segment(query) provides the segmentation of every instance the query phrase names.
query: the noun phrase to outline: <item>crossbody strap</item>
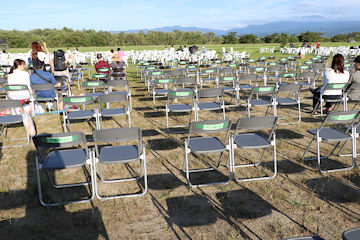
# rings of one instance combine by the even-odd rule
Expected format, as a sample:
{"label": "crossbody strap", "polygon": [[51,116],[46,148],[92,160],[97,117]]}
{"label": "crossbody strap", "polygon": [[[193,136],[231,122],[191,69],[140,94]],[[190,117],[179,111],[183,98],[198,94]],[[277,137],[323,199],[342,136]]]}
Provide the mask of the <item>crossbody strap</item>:
{"label": "crossbody strap", "polygon": [[48,82],[49,83],[51,83],[51,81],[45,78],[36,72],[36,70],[33,72],[42,79]]}

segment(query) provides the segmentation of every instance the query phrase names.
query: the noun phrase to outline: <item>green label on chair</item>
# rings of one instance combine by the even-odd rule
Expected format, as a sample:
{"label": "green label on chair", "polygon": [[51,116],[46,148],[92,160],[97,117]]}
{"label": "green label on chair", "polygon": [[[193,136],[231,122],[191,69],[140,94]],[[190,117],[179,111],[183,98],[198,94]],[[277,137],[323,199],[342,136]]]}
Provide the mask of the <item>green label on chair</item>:
{"label": "green label on chair", "polygon": [[171,83],[172,81],[172,79],[156,79],[155,82],[160,83]]}
{"label": "green label on chair", "polygon": [[209,59],[203,59],[200,61],[209,61]]}
{"label": "green label on chair", "polygon": [[298,67],[300,68],[298,69],[308,69],[310,67],[306,65],[302,65]]}
{"label": "green label on chair", "polygon": [[149,72],[151,73],[149,74],[154,76],[155,75],[160,75],[164,73],[162,72]]}
{"label": "green label on chair", "polygon": [[181,65],[185,65],[188,64],[184,61],[180,61],[179,64]]}
{"label": "green label on chair", "polygon": [[146,66],[150,65],[150,63],[145,62],[141,65]]}
{"label": "green label on chair", "polygon": [[216,71],[213,69],[207,69],[202,72],[204,73],[213,73]]}
{"label": "green label on chair", "polygon": [[289,73],[285,74],[281,74],[281,76],[285,78],[290,77],[295,77],[296,75],[296,73]]}
{"label": "green label on chair", "polygon": [[97,71],[102,72],[108,72],[109,70],[109,68],[100,68],[98,69],[97,70]]}
{"label": "green label on chair", "polygon": [[170,92],[170,95],[175,96],[189,96],[193,94],[193,92]]}
{"label": "green label on chair", "polygon": [[254,69],[256,71],[264,71],[264,68],[263,67],[259,67]]}
{"label": "green label on chair", "polygon": [[4,72],[0,72],[0,76],[3,76],[7,73]]}
{"label": "green label on chair", "polygon": [[107,77],[107,74],[93,74],[94,79],[95,78],[98,78]]}
{"label": "green label on chair", "polygon": [[283,59],[285,58],[278,60],[283,62],[287,61],[287,59]]}
{"label": "green label on chair", "polygon": [[225,81],[232,81],[236,80],[236,77],[230,76],[226,77],[222,77],[222,80]]}
{"label": "green label on chair", "polygon": [[178,61],[175,59],[173,60],[169,61],[172,62],[173,62],[173,63]]}
{"label": "green label on chair", "polygon": [[22,90],[27,88],[24,86],[7,86],[5,87],[9,90]]}
{"label": "green label on chair", "polygon": [[276,66],[278,64],[276,62],[272,62],[267,65],[273,66]]}
{"label": "green label on chair", "polygon": [[342,88],[343,88],[348,84],[346,83],[342,84],[329,84],[328,87],[331,88],[335,89]]}
{"label": "green label on chair", "polygon": [[81,97],[77,98],[64,98],[64,101],[67,102],[71,102],[75,103],[82,102],[90,101],[91,99],[91,97]]}
{"label": "green label on chair", "polygon": [[273,86],[269,87],[255,87],[254,90],[257,91],[261,92],[268,91],[273,91],[275,87]]}
{"label": "green label on chair", "polygon": [[186,67],[189,69],[195,69],[197,67],[194,65],[190,65]]}
{"label": "green label on chair", "polygon": [[234,58],[235,61],[241,60],[241,58]]}
{"label": "green label on chair", "polygon": [[74,136],[58,137],[45,137],[41,139],[42,142],[47,143],[66,143],[78,140],[78,135],[72,135]]}
{"label": "green label on chair", "polygon": [[236,67],[238,65],[234,64],[229,64],[226,66],[231,67]]}
{"label": "green label on chair", "polygon": [[311,61],[307,61],[304,63],[309,64],[313,64],[313,62]]}
{"label": "green label on chair", "polygon": [[213,61],[218,64],[223,62],[220,60],[215,60],[217,61]]}
{"label": "green label on chair", "polygon": [[195,127],[198,128],[205,130],[218,130],[224,128],[228,126],[228,122],[224,122],[226,123],[214,124],[196,124]]}
{"label": "green label on chair", "polygon": [[350,67],[351,65],[349,62],[348,64],[344,64],[345,67]]}
{"label": "green label on chair", "polygon": [[353,113],[355,114],[343,115],[332,115],[330,118],[330,120],[335,120],[335,121],[337,120],[342,121],[351,120],[355,118],[357,114],[358,113]]}
{"label": "green label on chair", "polygon": [[105,84],[102,82],[85,82],[84,84],[87,86],[99,86]]}
{"label": "green label on chair", "polygon": [[155,70],[157,68],[155,67],[146,67],[146,70]]}
{"label": "green label on chair", "polygon": [[249,58],[248,62],[252,63],[256,61],[252,59],[250,59]]}

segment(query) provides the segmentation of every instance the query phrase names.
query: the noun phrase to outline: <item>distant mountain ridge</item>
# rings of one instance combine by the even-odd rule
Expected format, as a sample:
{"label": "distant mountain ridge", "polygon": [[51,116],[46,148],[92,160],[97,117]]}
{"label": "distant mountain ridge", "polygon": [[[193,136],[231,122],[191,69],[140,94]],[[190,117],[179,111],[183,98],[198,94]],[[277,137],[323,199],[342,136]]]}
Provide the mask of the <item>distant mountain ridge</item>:
{"label": "distant mountain ridge", "polygon": [[189,27],[174,26],[170,27],[168,26],[159,28],[149,29],[143,29],[120,31],[110,31],[116,33],[122,32],[129,33],[137,33],[140,31],[144,31],[145,33],[149,31],[154,31],[171,32],[175,30],[184,31],[199,31],[203,33],[213,32],[217,35],[225,35],[230,32],[236,32],[240,35],[248,34],[252,34],[256,35],[260,37],[274,33],[298,34],[307,31],[323,33],[325,37],[326,36],[331,36],[339,34],[344,34],[352,32],[360,32],[360,24],[355,21],[282,21],[278,22],[275,22],[258,25],[249,25],[243,28],[236,28],[228,30],[210,29],[205,28]]}

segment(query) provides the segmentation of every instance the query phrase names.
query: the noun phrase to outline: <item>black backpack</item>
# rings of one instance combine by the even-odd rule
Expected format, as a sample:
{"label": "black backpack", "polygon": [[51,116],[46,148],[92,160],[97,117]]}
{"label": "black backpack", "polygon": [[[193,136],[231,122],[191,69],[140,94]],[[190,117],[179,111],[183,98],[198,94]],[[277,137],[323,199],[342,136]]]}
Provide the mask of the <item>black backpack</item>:
{"label": "black backpack", "polygon": [[65,55],[64,51],[60,50],[54,52],[54,70],[57,71],[63,71],[67,69],[65,57]]}

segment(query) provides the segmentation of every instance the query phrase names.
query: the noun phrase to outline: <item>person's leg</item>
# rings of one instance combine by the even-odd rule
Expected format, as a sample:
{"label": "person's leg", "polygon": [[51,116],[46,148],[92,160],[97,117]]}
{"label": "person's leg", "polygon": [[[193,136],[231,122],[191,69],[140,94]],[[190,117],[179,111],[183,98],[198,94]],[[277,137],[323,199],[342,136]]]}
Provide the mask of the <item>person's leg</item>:
{"label": "person's leg", "polygon": [[315,108],[319,101],[320,97],[320,92],[315,92],[313,96],[313,110],[315,110]]}

